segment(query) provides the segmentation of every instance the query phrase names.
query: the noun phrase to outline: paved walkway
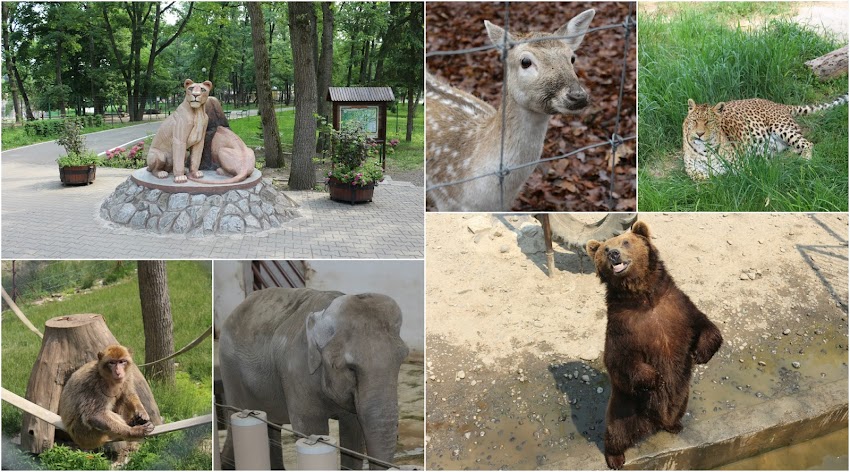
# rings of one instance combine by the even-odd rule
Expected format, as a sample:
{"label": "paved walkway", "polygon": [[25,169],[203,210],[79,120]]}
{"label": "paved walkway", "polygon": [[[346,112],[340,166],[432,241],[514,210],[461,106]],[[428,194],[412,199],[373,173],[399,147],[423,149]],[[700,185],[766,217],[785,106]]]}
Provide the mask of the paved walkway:
{"label": "paved walkway", "polygon": [[[354,206],[331,201],[327,193],[309,191],[285,193],[300,205],[301,218],[286,223],[279,229],[254,235],[190,238],[179,236],[159,236],[111,226],[98,217],[100,203],[132,173],[126,169],[98,168],[96,181],[88,187],[63,187],[59,181],[55,159],[61,149],[51,142],[2,152],[2,228],[0,240],[2,259],[143,259],[147,258],[182,259],[240,259],[263,258],[317,259],[344,258],[424,258],[424,190],[408,182],[394,182],[390,179],[376,188],[373,203]],[[159,123],[146,124],[87,135],[87,147],[100,152],[154,132]]]}

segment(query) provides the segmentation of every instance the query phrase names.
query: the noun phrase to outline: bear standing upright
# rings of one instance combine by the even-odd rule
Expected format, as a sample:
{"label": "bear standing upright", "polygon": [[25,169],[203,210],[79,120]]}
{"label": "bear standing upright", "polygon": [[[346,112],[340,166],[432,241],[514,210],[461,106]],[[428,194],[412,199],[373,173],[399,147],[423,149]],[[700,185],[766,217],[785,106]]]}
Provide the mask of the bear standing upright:
{"label": "bear standing upright", "polygon": [[693,363],[706,364],[722,345],[722,337],[719,330],[673,282],[650,239],[649,227],[639,220],[632,226],[631,231],[603,242],[591,240],[587,243],[586,251],[595,264],[598,276],[606,287],[607,321],[604,361],[611,382],[612,390],[607,410],[604,443],[606,464],[613,469],[620,469],[625,461],[624,451],[639,440],[662,429],[675,434],[682,430],[681,420],[687,408]]}

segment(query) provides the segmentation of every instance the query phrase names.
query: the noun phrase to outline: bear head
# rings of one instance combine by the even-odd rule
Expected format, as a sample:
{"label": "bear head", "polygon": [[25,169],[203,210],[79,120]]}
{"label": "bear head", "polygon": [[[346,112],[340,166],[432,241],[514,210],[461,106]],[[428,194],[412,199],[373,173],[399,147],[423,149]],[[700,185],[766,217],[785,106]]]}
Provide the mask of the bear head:
{"label": "bear head", "polygon": [[656,251],[650,241],[650,232],[647,224],[641,221],[637,221],[631,226],[631,231],[609,239],[603,242],[591,240],[586,244],[586,252],[594,262],[598,275],[602,281],[610,285],[622,286],[626,288],[640,289],[645,286],[655,269],[658,262]]}

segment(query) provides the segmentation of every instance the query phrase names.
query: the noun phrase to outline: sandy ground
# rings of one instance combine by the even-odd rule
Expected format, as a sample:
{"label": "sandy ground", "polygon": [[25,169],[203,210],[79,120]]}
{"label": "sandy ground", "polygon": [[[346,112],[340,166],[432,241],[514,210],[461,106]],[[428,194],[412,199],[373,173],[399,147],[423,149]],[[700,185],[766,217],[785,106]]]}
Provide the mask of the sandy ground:
{"label": "sandy ground", "polygon": [[[791,16],[794,21],[800,24],[809,26],[817,30],[825,30],[835,35],[840,40],[847,41],[848,35],[848,13],[850,6],[847,2],[825,1],[821,2],[792,2],[796,8]],[[657,2],[639,2],[638,13],[655,13],[664,8]],[[762,25],[771,18],[768,17],[746,19],[739,23],[744,27],[756,27]]]}
{"label": "sandy ground", "polygon": [[[545,468],[547,463],[569,456],[571,440],[601,443],[605,405],[609,392],[601,357],[605,326],[604,290],[586,257],[581,272],[577,255],[556,247],[557,276],[548,278],[540,226],[531,216],[508,216],[434,214],[427,217],[426,259],[427,341],[427,465],[429,469],[496,468],[520,469]],[[697,369],[687,421],[705,414],[739,408],[804,388],[807,384],[847,378],[847,214],[655,214],[640,214],[649,225],[666,266],[679,286],[724,332],[725,344],[712,363]],[[601,215],[575,215],[588,223]],[[796,371],[791,362],[803,362],[805,366]]]}

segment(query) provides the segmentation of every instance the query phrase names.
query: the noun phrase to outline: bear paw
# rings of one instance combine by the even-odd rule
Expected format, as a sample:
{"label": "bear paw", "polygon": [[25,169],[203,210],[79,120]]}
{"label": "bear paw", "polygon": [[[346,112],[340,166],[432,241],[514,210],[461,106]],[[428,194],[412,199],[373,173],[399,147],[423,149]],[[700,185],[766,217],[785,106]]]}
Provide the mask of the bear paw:
{"label": "bear paw", "polygon": [[615,455],[606,453],[605,456],[606,463],[609,468],[617,470],[622,468],[625,462],[625,458],[624,454],[619,454]]}

